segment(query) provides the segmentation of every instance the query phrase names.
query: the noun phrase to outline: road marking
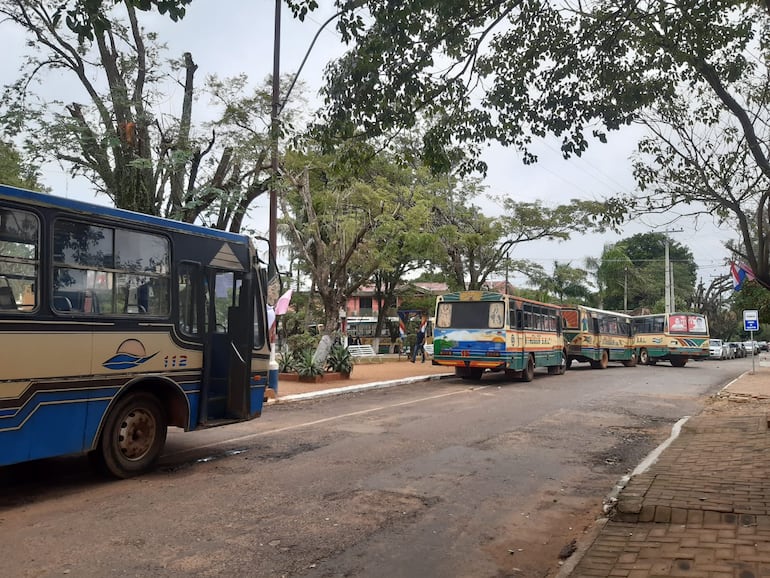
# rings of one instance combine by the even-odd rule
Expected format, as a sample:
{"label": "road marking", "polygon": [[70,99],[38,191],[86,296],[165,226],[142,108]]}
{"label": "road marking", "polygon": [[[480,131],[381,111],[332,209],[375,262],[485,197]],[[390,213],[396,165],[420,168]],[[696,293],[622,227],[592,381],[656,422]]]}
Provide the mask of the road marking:
{"label": "road marking", "polygon": [[479,391],[485,389],[490,386],[478,386],[457,391],[434,395],[414,400],[379,406],[377,407],[320,419],[265,431],[252,433],[238,437],[196,446],[188,448],[172,453],[164,454],[164,457],[173,457],[201,450],[240,442],[264,436],[313,426],[334,421],[381,411],[420,403],[433,400],[465,393],[469,391]]}

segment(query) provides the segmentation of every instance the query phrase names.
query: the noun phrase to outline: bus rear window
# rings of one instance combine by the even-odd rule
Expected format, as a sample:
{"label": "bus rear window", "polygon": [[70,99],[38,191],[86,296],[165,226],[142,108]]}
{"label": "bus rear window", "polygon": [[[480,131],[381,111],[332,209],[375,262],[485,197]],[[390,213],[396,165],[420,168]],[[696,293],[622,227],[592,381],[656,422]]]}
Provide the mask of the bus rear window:
{"label": "bus rear window", "polygon": [[699,333],[706,334],[707,330],[705,318],[701,315],[689,315],[681,314],[679,315],[671,315],[669,318],[669,331],[672,333]]}
{"label": "bus rear window", "polygon": [[457,328],[476,329],[503,328],[505,320],[505,304],[501,302],[455,302],[449,303],[445,302],[439,304],[437,313],[436,326],[443,328]]}

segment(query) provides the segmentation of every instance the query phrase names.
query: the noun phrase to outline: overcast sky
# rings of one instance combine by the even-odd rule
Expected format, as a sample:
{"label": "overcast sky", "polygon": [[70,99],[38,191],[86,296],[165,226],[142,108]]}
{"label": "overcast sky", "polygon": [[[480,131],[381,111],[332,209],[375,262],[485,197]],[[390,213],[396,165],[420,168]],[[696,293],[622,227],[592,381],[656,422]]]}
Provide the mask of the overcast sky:
{"label": "overcast sky", "polygon": [[[157,14],[143,15],[142,21],[147,29],[157,31],[169,48],[168,57],[179,57],[185,51],[191,52],[198,67],[199,83],[208,74],[215,73],[222,78],[246,72],[255,84],[271,73],[273,65],[274,0],[193,0],[183,21],[175,23]],[[490,168],[485,183],[490,194],[503,194],[527,201],[539,199],[554,205],[568,202],[572,198],[599,199],[622,192],[632,194],[634,187],[629,160],[638,134],[631,130],[610,136],[609,144],[592,143],[589,152],[581,159],[562,160],[555,142],[541,142],[536,149],[541,162],[525,167],[518,152],[491,145],[485,156]],[[585,257],[599,257],[604,245],[638,233],[671,229],[684,229],[683,233],[672,233],[672,238],[689,247],[699,267],[698,275],[707,286],[714,276],[726,274],[724,240],[737,236],[730,231],[720,230],[706,216],[697,223],[685,219],[667,225],[662,218],[648,218],[627,224],[622,234],[589,235],[558,243],[540,242],[522,245],[510,256],[535,260],[551,271],[554,260],[571,261],[573,266],[582,266]],[[324,7],[301,23],[293,20],[289,11],[284,9],[282,17],[281,68],[283,73],[296,72],[316,32],[331,14],[330,1],[320,0]],[[328,25],[320,35],[299,77],[313,93],[321,86],[324,64],[344,51],[333,25]],[[15,80],[25,46],[25,37],[11,25],[2,22],[0,29],[3,39],[3,57],[0,61],[0,81],[5,85]],[[74,182],[56,165],[44,169],[43,181],[55,194],[105,204],[110,200],[95,196],[82,181]],[[60,75],[50,75],[45,89],[85,103],[85,98],[76,94],[77,87]],[[258,201],[253,225],[259,230],[267,230],[267,202],[265,198]],[[488,215],[499,213],[499,208],[485,198],[477,202]],[[198,110],[193,118],[200,118],[206,111]],[[206,107],[205,98],[195,106]],[[170,102],[180,95],[170,95]]]}

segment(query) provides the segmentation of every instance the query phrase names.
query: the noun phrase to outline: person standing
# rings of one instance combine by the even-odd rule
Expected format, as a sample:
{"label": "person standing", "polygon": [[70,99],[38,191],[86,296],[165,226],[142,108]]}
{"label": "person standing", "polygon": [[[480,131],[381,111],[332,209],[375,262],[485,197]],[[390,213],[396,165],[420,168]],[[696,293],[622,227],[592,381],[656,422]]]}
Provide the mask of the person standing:
{"label": "person standing", "polygon": [[423,314],[421,321],[416,337],[415,345],[412,352],[411,362],[414,363],[419,352],[422,356],[422,363],[425,363],[426,359],[426,355],[424,347],[427,329],[427,316]]}

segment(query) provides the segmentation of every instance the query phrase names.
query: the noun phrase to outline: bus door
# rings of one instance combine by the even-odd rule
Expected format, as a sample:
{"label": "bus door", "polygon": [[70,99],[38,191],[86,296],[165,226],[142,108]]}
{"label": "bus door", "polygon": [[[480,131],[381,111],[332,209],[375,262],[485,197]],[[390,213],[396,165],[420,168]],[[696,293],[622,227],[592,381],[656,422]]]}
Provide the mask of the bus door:
{"label": "bus door", "polygon": [[248,418],[251,412],[249,407],[254,314],[254,292],[255,280],[251,274],[229,271],[209,269],[206,275],[205,312],[210,330],[207,336],[204,354],[204,384],[201,390],[201,423],[212,420]]}

